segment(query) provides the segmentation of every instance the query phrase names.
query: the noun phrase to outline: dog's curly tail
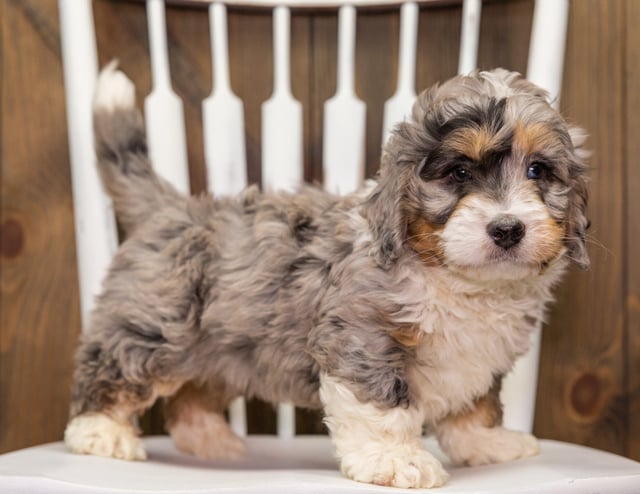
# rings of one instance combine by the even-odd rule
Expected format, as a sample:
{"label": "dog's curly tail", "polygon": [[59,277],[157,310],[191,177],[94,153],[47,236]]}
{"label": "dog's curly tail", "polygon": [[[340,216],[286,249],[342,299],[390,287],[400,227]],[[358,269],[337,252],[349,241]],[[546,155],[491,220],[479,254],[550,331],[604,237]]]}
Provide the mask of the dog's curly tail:
{"label": "dog's curly tail", "polygon": [[168,183],[154,172],[149,159],[142,117],[135,105],[135,87],[125,74],[117,69],[117,62],[113,61],[102,70],[98,78],[93,103],[93,116],[95,143],[99,171],[105,188],[113,200],[116,213],[123,228],[128,232],[147,220],[149,216],[168,204],[184,200],[183,196]]}

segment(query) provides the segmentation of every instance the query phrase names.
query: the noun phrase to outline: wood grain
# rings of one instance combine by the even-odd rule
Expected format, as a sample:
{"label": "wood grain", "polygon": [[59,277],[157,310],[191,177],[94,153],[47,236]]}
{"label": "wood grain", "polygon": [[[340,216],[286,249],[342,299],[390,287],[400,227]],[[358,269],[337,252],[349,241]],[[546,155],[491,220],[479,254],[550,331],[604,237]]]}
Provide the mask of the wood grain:
{"label": "wood grain", "polygon": [[323,103],[336,93],[337,69],[336,65],[337,55],[337,30],[338,22],[337,11],[330,11],[322,14],[311,16],[311,41],[309,89],[310,98],[307,105],[308,125],[308,132],[307,149],[309,165],[311,173],[311,181],[321,185],[324,179],[322,170],[323,156]]}
{"label": "wood grain", "polygon": [[70,177],[56,3],[23,0],[2,2],[1,104],[2,108],[1,144],[0,234],[2,238],[0,288],[0,452],[16,448],[60,439],[67,418],[72,366],[72,356],[80,328]]}
{"label": "wood grain", "polygon": [[527,60],[534,3],[533,0],[518,0],[506,2],[491,2],[483,4],[481,27],[481,34],[478,57],[478,67],[485,68],[503,67],[526,74]]}
{"label": "wood grain", "polygon": [[422,8],[420,12],[418,31],[418,48],[416,66],[416,90],[418,94],[435,83],[442,82],[457,74],[458,58],[460,46],[461,15],[462,9],[459,4],[436,9]]}
{"label": "wood grain", "polygon": [[399,16],[399,10],[395,9],[390,11],[378,11],[366,12],[358,16],[356,47],[356,91],[359,97],[367,103],[366,127],[365,176],[370,177],[374,176],[380,166],[380,153],[382,141],[382,127],[384,102],[395,93],[398,60]]}
{"label": "wood grain", "polygon": [[573,271],[558,291],[558,301],[550,317],[550,324],[544,329],[535,430],[539,435],[586,444],[624,455],[628,436],[624,356],[624,257],[623,228],[624,206],[622,192],[624,186],[623,151],[623,131],[624,85],[623,79],[624,29],[624,9],[621,1],[600,2],[596,1],[572,1],[569,26],[564,83],[561,102],[563,112],[590,132],[589,147],[593,150],[589,213],[592,223],[589,251],[592,263],[591,271],[587,273]]}
{"label": "wood grain", "polygon": [[[573,270],[561,287],[544,334],[535,429],[539,435],[598,447],[640,459],[640,260],[640,169],[636,162],[640,152],[640,33],[640,3],[636,0],[572,0],[562,103],[563,112],[588,130],[592,170],[590,209],[592,270],[586,273]],[[0,452],[60,438],[66,420],[73,352],[80,328],[68,152],[56,0],[6,0],[0,3],[2,141],[0,145],[2,183],[0,197]],[[321,182],[323,102],[335,93],[337,13],[332,9],[320,11],[294,10],[292,21],[293,94],[304,104],[305,180]],[[211,66],[207,11],[170,5],[166,12],[173,87],[184,100],[192,189],[203,192],[206,183],[203,154],[201,101],[211,90]],[[272,85],[272,24],[269,10],[228,8],[231,81],[234,91],[244,100],[249,182],[260,183],[260,105],[270,96]],[[356,91],[367,104],[366,174],[372,177],[379,167],[383,103],[395,92],[399,20],[397,7],[358,12],[356,55]],[[100,64],[116,57],[136,85],[140,107],[151,86],[146,17],[144,2],[93,0]],[[504,66],[524,72],[534,0],[484,1],[479,56],[480,67]],[[456,74],[459,45],[460,8],[459,4],[420,7],[416,85],[418,91]],[[249,432],[274,433],[276,416],[270,405],[252,401],[249,408]],[[297,411],[299,433],[325,433],[319,414]],[[145,432],[158,433],[164,429],[157,408],[144,419]]]}
{"label": "wood grain", "polygon": [[623,116],[626,129],[625,139],[626,195],[627,202],[623,227],[626,228],[626,254],[624,258],[627,288],[626,305],[627,322],[626,359],[629,405],[627,415],[629,422],[627,455],[640,461],[640,256],[640,164],[638,160],[640,153],[640,33],[637,27],[640,19],[640,2],[633,0],[627,0],[625,16],[626,50],[625,70],[626,80],[625,94],[626,102]]}

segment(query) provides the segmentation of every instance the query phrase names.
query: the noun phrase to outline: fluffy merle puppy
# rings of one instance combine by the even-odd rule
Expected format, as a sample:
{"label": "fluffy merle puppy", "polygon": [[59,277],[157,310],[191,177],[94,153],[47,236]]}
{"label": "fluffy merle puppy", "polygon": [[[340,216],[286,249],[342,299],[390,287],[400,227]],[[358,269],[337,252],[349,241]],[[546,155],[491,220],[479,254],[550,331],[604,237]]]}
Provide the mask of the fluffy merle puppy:
{"label": "fluffy merle puppy", "polygon": [[99,171],[128,237],[117,252],[78,351],[70,422],[64,436],[71,451],[140,460],[146,456],[131,419],[161,396],[167,400],[168,427],[179,448],[205,458],[240,456],[244,445],[226,425],[222,411],[233,397],[244,396],[322,409],[344,474],[358,481],[402,487],[431,487],[443,484],[448,475],[420,441],[424,426],[430,428],[454,463],[473,464],[501,462],[538,453],[535,437],[501,428],[500,382],[518,357],[527,351],[531,334],[543,318],[554,287],[571,260],[586,269],[585,237],[587,196],[582,132],[571,126],[549,105],[547,94],[515,73],[500,69],[456,78],[421,93],[410,120],[398,126],[385,148],[379,177],[368,191],[341,198],[309,187],[295,194],[258,192],[254,187],[234,199],[183,196],[154,173],[149,162],[141,118],[135,108],[133,84],[112,65],[100,75],[93,109]]}

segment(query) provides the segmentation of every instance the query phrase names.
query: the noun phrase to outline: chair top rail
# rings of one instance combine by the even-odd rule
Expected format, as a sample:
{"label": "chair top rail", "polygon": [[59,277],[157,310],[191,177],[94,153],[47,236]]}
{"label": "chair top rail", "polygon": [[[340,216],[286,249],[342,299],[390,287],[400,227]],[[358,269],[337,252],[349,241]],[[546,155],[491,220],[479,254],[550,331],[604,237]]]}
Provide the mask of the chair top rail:
{"label": "chair top rail", "polygon": [[251,8],[274,8],[278,6],[283,6],[298,9],[308,8],[309,9],[335,9],[345,5],[350,5],[356,7],[369,7],[374,8],[398,6],[405,3],[413,3],[436,6],[461,4],[463,0],[420,0],[416,1],[404,0],[346,0],[342,1],[338,0],[284,0],[279,2],[272,0],[228,0],[224,1],[212,0],[168,0],[167,3],[197,6],[205,6],[212,3],[222,3],[229,6]]}

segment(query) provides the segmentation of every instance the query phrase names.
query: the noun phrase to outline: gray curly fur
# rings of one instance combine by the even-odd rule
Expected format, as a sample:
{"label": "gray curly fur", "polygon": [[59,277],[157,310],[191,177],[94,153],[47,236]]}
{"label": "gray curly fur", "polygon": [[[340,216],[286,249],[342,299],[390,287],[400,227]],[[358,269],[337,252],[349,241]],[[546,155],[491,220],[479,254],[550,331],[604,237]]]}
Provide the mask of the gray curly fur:
{"label": "gray curly fur", "polygon": [[94,119],[99,170],[128,237],[115,256],[78,352],[71,415],[109,409],[124,400],[140,404],[153,398],[153,384],[163,382],[222,383],[229,397],[242,395],[272,402],[291,402],[302,407],[319,407],[318,389],[321,370],[347,383],[359,399],[383,407],[407,406],[413,398],[406,371],[414,361],[414,349],[393,336],[407,325],[402,319],[402,305],[386,295],[403,293],[407,264],[414,270],[428,270],[406,241],[408,218],[417,215],[436,225],[445,223],[454,205],[430,193],[429,156],[435,156],[450,128],[482,122],[502,98],[494,87],[498,81],[514,93],[510,98],[525,120],[543,122],[553,128],[567,148],[561,154],[559,185],[541,191],[554,218],[566,226],[567,255],[585,267],[588,262],[584,245],[586,190],[579,143],[572,143],[570,126],[546,103],[546,94],[514,73],[497,71],[456,78],[422,93],[415,105],[412,119],[398,126],[384,151],[378,180],[371,193],[338,197],[308,186],[295,194],[277,193],[262,194],[253,186],[236,198],[184,197],[154,173],[149,163],[141,117],[134,108],[96,112]]}

